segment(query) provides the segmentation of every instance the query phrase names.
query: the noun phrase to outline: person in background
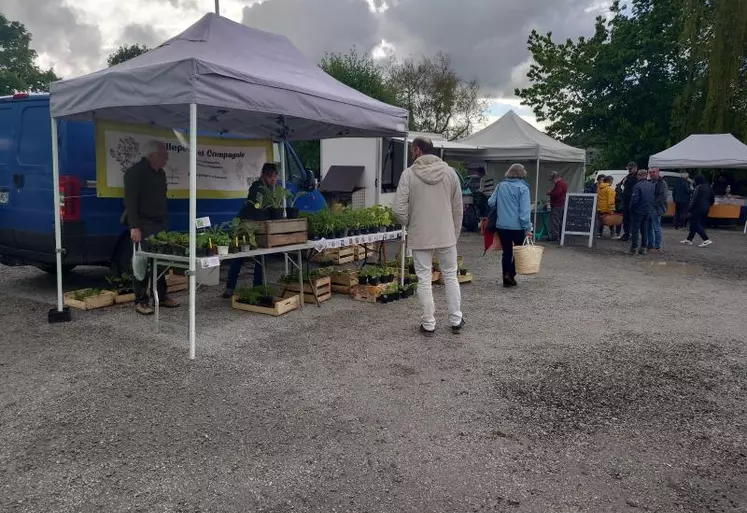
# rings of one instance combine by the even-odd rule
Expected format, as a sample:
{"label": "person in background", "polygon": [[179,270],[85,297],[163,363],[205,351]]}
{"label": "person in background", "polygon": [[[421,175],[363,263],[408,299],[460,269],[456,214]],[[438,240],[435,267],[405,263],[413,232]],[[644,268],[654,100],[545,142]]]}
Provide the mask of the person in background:
{"label": "person in background", "polygon": [[712,188],[712,193],[713,191],[714,196],[727,196],[727,188],[729,185],[729,180],[725,175],[721,174],[716,181]]}
{"label": "person in background", "polygon": [[478,176],[480,177],[479,188],[479,192],[480,192],[489,197],[493,193],[494,187],[494,179],[486,174],[485,168],[481,167],[478,170]]}
{"label": "person in background", "polygon": [[682,172],[673,189],[673,201],[675,204],[675,214],[673,222],[675,230],[678,230],[687,225],[687,214],[692,196],[692,186],[688,172]]}
{"label": "person in background", "polygon": [[654,184],[654,203],[650,218],[650,226],[649,233],[648,250],[657,253],[661,252],[663,242],[661,221],[662,217],[668,211],[668,187],[658,168],[652,168],[649,172],[650,183]]}
{"label": "person in background", "polygon": [[412,250],[414,264],[418,278],[418,296],[422,309],[420,331],[425,337],[433,336],[436,326],[431,280],[434,253],[441,266],[452,334],[460,334],[464,325],[461,309],[461,294],[457,276],[458,256],[456,244],[461,230],[463,211],[461,183],[457,173],[437,156],[433,155],[433,143],[429,138],[419,137],[412,142],[411,151],[413,164],[402,173],[396,193],[393,208],[399,223],[407,227],[408,238],[407,245]]}
{"label": "person in background", "polygon": [[568,185],[558,172],[554,171],[550,175],[550,179],[554,184],[552,189],[547,192],[551,208],[550,221],[550,241],[560,241],[566,197],[568,192]]}
{"label": "person in background", "polygon": [[524,180],[527,174],[523,164],[512,164],[506,173],[506,180],[502,181],[488,201],[489,206],[497,209],[497,231],[503,250],[502,261],[503,287],[512,287],[517,285],[515,265],[513,255],[513,245],[522,245],[526,237],[533,238],[533,228],[531,220],[531,193],[528,185]]}
{"label": "person in background", "polygon": [[[647,180],[647,173],[644,169],[637,172],[637,179],[631,197],[631,201],[628,210],[631,216],[631,254],[639,254],[643,255],[647,254],[648,242],[651,236],[650,231],[650,217],[653,211],[655,196],[655,188],[654,184]],[[638,245],[638,239],[640,234],[641,240],[641,245],[639,249]]]}
{"label": "person in background", "polygon": [[[275,163],[265,163],[262,168],[260,178],[253,182],[249,189],[246,202],[237,216],[242,219],[251,219],[250,212],[256,208],[255,204],[262,203],[261,193],[263,188],[274,189],[277,184],[278,171]],[[223,293],[222,298],[229,299],[232,297],[238,281],[239,275],[245,261],[242,257],[231,260],[227,277],[226,289]],[[255,261],[254,265],[253,282],[254,287],[264,284],[264,270],[260,263]]]}
{"label": "person in background", "polygon": [[[622,180],[615,185],[615,213],[618,214],[623,215],[624,211],[623,202],[623,195]],[[622,223],[615,227],[615,235],[618,239],[620,238],[623,226]]]}
{"label": "person in background", "polygon": [[625,242],[630,239],[631,231],[631,225],[633,216],[629,209],[634,189],[638,178],[637,177],[638,170],[636,162],[630,161],[627,166],[628,174],[621,182],[623,191],[622,196],[623,228],[623,233],[619,240]]}
{"label": "person in background", "polygon": [[703,242],[698,247],[708,247],[713,243],[705,231],[705,226],[710,208],[715,203],[715,196],[705,177],[699,175],[695,177],[695,188],[689,209],[690,216],[690,231],[687,239],[681,241],[682,244],[693,245],[693,240],[696,234],[700,236]]}
{"label": "person in background", "polygon": [[[616,194],[612,186],[613,179],[610,175],[609,177],[604,177],[598,188],[597,197],[598,226],[598,236],[602,238],[604,229],[603,218],[608,215],[613,214],[615,210]],[[610,235],[614,237],[615,227],[610,226]]]}
{"label": "person in background", "polygon": [[602,183],[605,177],[605,175],[601,174],[596,177],[596,181],[589,185],[588,190],[583,191],[586,193],[597,194],[600,186]]}
{"label": "person in background", "polygon": [[[168,160],[168,152],[164,143],[154,140],[148,140],[144,146],[144,157],[124,173],[124,185],[125,218],[130,230],[130,237],[133,243],[139,243],[144,239],[159,232],[168,230],[168,222],[169,218],[167,192],[167,180],[163,168]],[[148,286],[151,281],[153,269],[149,268],[143,280],[133,279],[133,287],[135,294],[135,309],[137,313],[144,315],[154,314],[148,294]],[[160,306],[167,308],[175,308],[179,306],[178,302],[168,297],[165,275],[158,277],[156,288]]]}

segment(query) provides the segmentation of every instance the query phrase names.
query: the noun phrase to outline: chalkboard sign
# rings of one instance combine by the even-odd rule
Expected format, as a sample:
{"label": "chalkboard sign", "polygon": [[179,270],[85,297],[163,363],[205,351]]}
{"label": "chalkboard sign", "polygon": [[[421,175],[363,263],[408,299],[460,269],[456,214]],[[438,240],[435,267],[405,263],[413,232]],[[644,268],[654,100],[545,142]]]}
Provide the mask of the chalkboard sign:
{"label": "chalkboard sign", "polygon": [[583,194],[571,193],[567,195],[564,216],[561,239],[561,245],[564,245],[566,235],[585,235],[589,237],[588,246],[592,247],[594,228],[596,218],[597,198],[597,194]]}

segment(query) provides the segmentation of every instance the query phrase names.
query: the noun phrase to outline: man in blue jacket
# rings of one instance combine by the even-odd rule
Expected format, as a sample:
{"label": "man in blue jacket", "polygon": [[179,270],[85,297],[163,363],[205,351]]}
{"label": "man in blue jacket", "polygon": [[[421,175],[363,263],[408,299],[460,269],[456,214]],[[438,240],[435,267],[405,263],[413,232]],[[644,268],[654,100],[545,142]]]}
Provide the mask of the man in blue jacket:
{"label": "man in blue jacket", "polygon": [[[650,230],[650,217],[654,208],[655,198],[655,185],[647,179],[647,172],[644,170],[639,170],[637,174],[635,186],[633,188],[631,200],[628,211],[631,216],[631,254],[639,254],[643,255],[647,254],[647,249],[651,235]],[[641,245],[639,250],[638,246],[638,238],[640,233],[641,239]]]}

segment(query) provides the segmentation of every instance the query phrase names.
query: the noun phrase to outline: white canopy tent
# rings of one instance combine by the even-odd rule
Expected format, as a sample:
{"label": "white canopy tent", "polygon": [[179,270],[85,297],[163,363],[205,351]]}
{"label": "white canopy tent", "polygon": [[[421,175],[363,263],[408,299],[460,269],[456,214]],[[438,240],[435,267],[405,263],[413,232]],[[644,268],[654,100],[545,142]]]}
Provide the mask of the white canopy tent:
{"label": "white canopy tent", "polygon": [[450,155],[481,159],[487,163],[486,173],[498,181],[510,164],[516,162],[523,163],[529,171],[534,163],[535,177],[527,176],[528,181],[535,191],[534,205],[550,188],[549,176],[552,171],[558,171],[568,183],[570,192],[581,192],[583,187],[586,157],[585,150],[572,147],[554,139],[536,128],[510,110],[495,122],[479,132],[458,141],[462,144],[478,147],[483,151],[477,154],[456,149],[447,151]]}
{"label": "white canopy tent", "polygon": [[695,134],[688,137],[677,144],[649,158],[649,168],[674,169],[721,168],[747,168],[747,146],[730,134]]}
{"label": "white canopy tent", "polygon": [[164,128],[189,129],[190,170],[189,191],[189,329],[190,359],[195,356],[196,228],[197,129],[211,132],[236,134],[254,138],[271,138],[278,141],[347,137],[406,136],[408,114],[406,110],[376,101],[336,81],[294,47],[287,38],[248,27],[210,13],[182,33],[158,47],[125,63],[83,77],[52,83],[50,97],[52,120],[53,167],[57,264],[57,312],[63,312],[62,277],[62,245],[60,211],[57,123],[58,119],[103,120],[147,124]]}

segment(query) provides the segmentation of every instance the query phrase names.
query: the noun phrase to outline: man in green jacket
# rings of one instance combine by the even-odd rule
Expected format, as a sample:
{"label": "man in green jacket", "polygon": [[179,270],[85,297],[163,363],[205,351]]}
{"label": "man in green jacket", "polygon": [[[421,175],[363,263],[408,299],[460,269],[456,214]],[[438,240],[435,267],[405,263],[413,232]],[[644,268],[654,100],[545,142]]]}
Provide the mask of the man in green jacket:
{"label": "man in green jacket", "polygon": [[[124,179],[126,220],[130,230],[130,237],[134,244],[152,235],[168,229],[168,215],[167,182],[163,166],[168,162],[168,152],[164,143],[151,139],[145,145],[143,153],[145,157],[125,172]],[[149,269],[142,281],[133,278],[133,286],[136,298],[135,303],[135,310],[142,315],[149,315],[154,312],[148,296],[148,286],[153,269]],[[167,297],[167,289],[164,275],[157,280],[157,289],[160,305],[167,308],[175,308],[179,306],[178,302]]]}

